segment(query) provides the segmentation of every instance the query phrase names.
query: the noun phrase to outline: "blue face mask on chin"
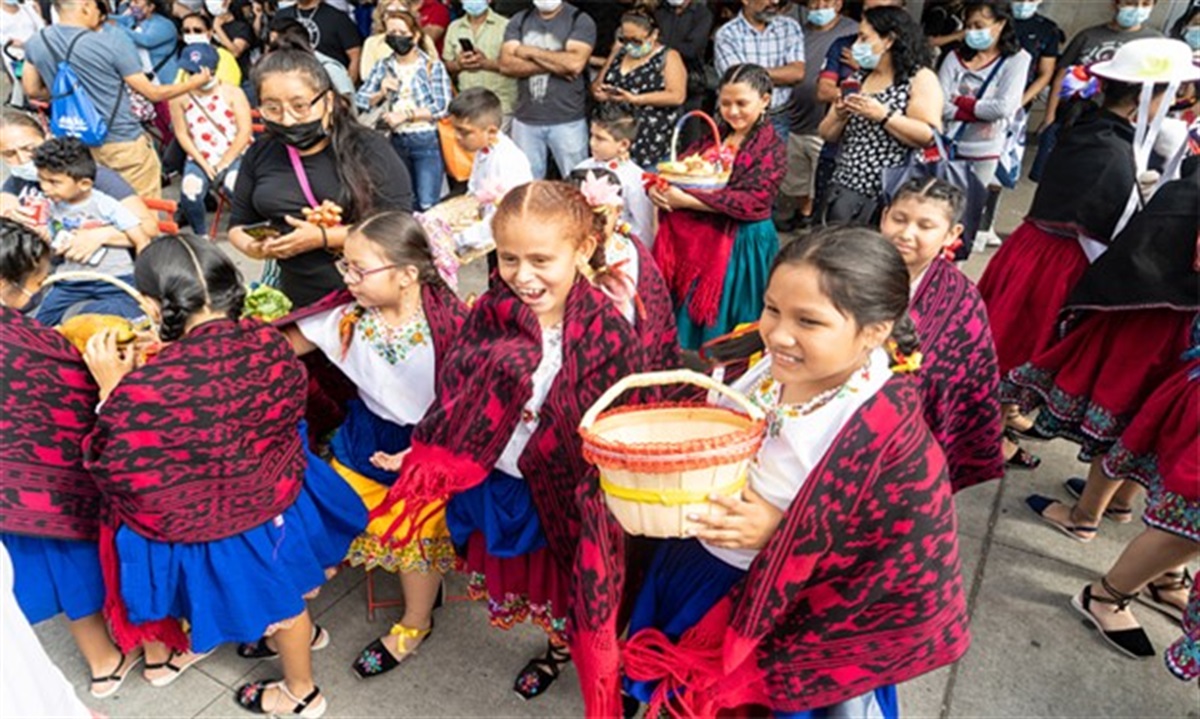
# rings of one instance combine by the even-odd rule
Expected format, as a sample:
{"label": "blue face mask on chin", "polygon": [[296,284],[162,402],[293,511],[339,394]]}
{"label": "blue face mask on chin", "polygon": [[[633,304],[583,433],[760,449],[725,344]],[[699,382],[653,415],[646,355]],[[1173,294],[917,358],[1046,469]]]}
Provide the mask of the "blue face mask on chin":
{"label": "blue face mask on chin", "polygon": [[881,60],[882,55],[874,52],[870,43],[860,41],[853,44],[851,50],[853,58],[860,68],[867,70],[872,70],[876,68]]}

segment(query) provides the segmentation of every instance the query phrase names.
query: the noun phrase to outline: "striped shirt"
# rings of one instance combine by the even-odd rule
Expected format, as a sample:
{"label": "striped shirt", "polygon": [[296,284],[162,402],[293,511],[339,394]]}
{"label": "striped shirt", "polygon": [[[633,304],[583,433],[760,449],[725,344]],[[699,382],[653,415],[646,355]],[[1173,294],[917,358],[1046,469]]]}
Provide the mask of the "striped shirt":
{"label": "striped shirt", "polygon": [[[804,36],[802,26],[790,17],[776,16],[761,33],[747,21],[743,12],[718,30],[714,42],[714,58],[717,71],[723,75],[729,67],[744,63],[753,63],[770,70],[794,63],[805,61]],[[773,90],[770,112],[781,111],[791,98],[792,90],[791,86],[778,86]]]}

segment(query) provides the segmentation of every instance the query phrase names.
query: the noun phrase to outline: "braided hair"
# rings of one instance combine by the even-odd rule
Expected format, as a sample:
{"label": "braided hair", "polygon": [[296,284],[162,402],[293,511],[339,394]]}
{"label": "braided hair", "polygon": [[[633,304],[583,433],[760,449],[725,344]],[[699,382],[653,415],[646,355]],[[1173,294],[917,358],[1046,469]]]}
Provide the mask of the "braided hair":
{"label": "braided hair", "polygon": [[50,247],[36,233],[20,223],[6,218],[0,218],[0,280],[16,286],[22,286],[36,272],[44,266],[50,256]]}
{"label": "braided hair", "polygon": [[245,289],[241,275],[229,257],[211,243],[190,234],[160,235],[139,254],[135,262],[134,276],[136,288],[143,294],[157,302],[161,309],[162,319],[159,333],[162,340],[170,342],[183,337],[188,319],[206,308],[236,320],[241,314],[245,298]]}

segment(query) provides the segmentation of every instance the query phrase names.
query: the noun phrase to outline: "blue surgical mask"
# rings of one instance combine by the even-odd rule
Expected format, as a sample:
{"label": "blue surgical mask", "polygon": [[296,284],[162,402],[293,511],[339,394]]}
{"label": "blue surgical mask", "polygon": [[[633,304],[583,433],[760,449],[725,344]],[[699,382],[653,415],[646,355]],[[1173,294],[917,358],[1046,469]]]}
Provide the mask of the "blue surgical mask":
{"label": "blue surgical mask", "polygon": [[1190,26],[1184,30],[1184,39],[1194,52],[1195,51],[1200,50],[1200,26]]}
{"label": "blue surgical mask", "polygon": [[1124,5],[1119,8],[1115,18],[1118,25],[1122,28],[1127,29],[1135,27],[1141,24],[1148,15],[1147,13],[1144,19],[1141,7],[1129,5]]}
{"label": "blue surgical mask", "polygon": [[10,173],[17,178],[29,182],[38,182],[38,174],[36,168],[31,160],[18,165],[9,165]]}
{"label": "blue surgical mask", "polygon": [[995,42],[990,30],[984,28],[978,29],[968,29],[965,34],[965,44],[971,49],[977,51],[981,51],[989,49]]}
{"label": "blue surgical mask", "polygon": [[1026,1],[1024,2],[1016,2],[1012,3],[1012,12],[1015,19],[1024,20],[1031,18],[1036,14],[1039,3],[1036,1]]}
{"label": "blue surgical mask", "polygon": [[833,8],[820,8],[807,11],[807,20],[811,25],[822,27],[829,24],[835,20],[837,11]]}
{"label": "blue surgical mask", "polygon": [[476,17],[486,12],[488,8],[488,4],[487,0],[463,0],[462,5],[464,12],[471,17]]}
{"label": "blue surgical mask", "polygon": [[20,0],[3,0],[3,4],[12,6],[16,6],[20,4]]}
{"label": "blue surgical mask", "polygon": [[877,67],[881,59],[882,55],[874,52],[870,43],[860,41],[853,44],[851,50],[853,58],[860,68],[867,70],[872,70]]}

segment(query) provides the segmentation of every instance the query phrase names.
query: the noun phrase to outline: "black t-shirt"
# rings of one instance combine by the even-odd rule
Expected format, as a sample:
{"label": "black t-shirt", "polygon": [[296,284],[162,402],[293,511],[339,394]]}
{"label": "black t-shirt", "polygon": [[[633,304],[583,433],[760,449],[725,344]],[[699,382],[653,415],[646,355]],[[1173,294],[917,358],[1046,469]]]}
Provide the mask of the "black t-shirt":
{"label": "black t-shirt", "polygon": [[227,22],[222,26],[225,33],[231,41],[242,40],[247,44],[246,48],[237,58],[238,63],[244,79],[248,80],[251,67],[251,57],[253,48],[257,45],[257,39],[250,24],[241,20],[235,19]]}
{"label": "black t-shirt", "polygon": [[277,11],[277,17],[298,19],[308,29],[312,45],[315,50],[336,60],[348,68],[349,64],[348,50],[360,47],[363,43],[357,27],[347,14],[321,2],[315,10],[302,10],[296,5]]}
{"label": "black t-shirt", "polygon": [[1042,58],[1059,58],[1062,46],[1066,41],[1065,32],[1052,20],[1038,13],[1025,20],[1014,20],[1014,28],[1021,46],[1032,58],[1026,85],[1030,84],[1038,76],[1038,66]]}
{"label": "black t-shirt", "polygon": [[[251,146],[242,164],[234,191],[230,227],[270,221],[283,232],[289,231],[284,215],[301,218],[301,208],[309,206],[283,143],[267,136]],[[334,266],[334,256],[322,250],[315,250],[279,261],[282,291],[298,306],[308,305],[344,285]],[[384,136],[371,131],[367,140],[368,170],[375,184],[374,211],[395,210],[413,211],[413,197],[411,181],[406,168]],[[318,203],[327,200],[342,203],[342,186],[336,171],[338,161],[331,145],[321,152],[301,158],[313,194]],[[345,224],[352,224],[363,217],[343,217]]]}

